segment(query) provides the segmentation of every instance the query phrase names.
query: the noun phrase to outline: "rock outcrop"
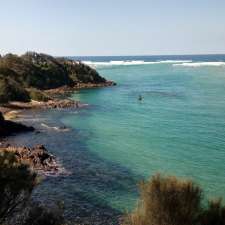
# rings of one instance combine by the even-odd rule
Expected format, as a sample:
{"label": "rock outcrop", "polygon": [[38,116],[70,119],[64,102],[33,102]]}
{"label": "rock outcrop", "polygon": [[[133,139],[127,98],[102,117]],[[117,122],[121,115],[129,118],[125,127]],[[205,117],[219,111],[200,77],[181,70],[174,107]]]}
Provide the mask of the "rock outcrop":
{"label": "rock outcrop", "polygon": [[14,153],[18,161],[24,163],[28,164],[29,166],[38,172],[43,172],[51,174],[56,174],[62,171],[62,167],[58,164],[55,157],[47,151],[47,149],[42,145],[38,145],[32,148],[24,147],[15,147],[8,145],[8,146],[1,148],[0,147],[0,152],[5,152],[3,151]]}
{"label": "rock outcrop", "polygon": [[85,104],[81,104],[79,101],[75,101],[70,99],[55,99],[53,100],[49,100],[45,102],[32,101],[30,102],[11,102],[7,104],[8,109],[19,110],[38,109],[53,109],[72,108],[80,108],[84,106],[85,106]]}
{"label": "rock outcrop", "polygon": [[7,120],[5,120],[1,112],[0,113],[0,137],[4,137],[12,134],[23,132],[34,131],[34,129],[33,127],[29,127],[22,124]]}

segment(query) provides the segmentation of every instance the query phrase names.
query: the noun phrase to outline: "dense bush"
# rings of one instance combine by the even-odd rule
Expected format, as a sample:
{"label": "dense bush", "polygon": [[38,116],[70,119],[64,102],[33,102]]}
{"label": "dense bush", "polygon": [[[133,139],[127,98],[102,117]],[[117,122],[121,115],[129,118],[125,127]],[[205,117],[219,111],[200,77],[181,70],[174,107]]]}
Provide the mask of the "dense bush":
{"label": "dense bush", "polygon": [[204,210],[201,216],[201,225],[225,225],[225,207],[222,203],[222,200],[220,199],[216,200],[210,201],[208,203],[208,207]]}
{"label": "dense bush", "polygon": [[204,206],[202,202],[202,190],[196,185],[193,182],[189,181],[180,180],[174,177],[163,177],[159,175],[154,175],[152,179],[146,182],[142,182],[140,186],[141,191],[141,195],[139,203],[135,211],[129,215],[125,218],[123,224],[126,225],[225,225],[225,206],[223,206],[221,200],[217,201],[210,201],[208,207]]}
{"label": "dense bush", "polygon": [[[63,85],[68,85],[71,81],[67,74],[65,69],[51,57],[48,57],[44,55],[39,55],[35,53],[33,54],[28,54],[28,53],[20,57],[15,55],[9,54],[1,58],[0,63],[0,67],[6,68],[10,68],[13,72],[17,74],[16,79],[17,81],[22,83],[26,87],[34,87],[42,89],[54,88]],[[40,62],[39,57],[43,60]]]}
{"label": "dense bush", "polygon": [[5,103],[6,103],[9,101],[22,101],[27,102],[25,101],[30,101],[30,99],[29,95],[25,89],[17,82],[9,77],[6,77],[2,75],[0,75],[0,102]]}
{"label": "dense bush", "polygon": [[36,173],[32,172],[29,168],[29,166],[19,162],[14,154],[1,149],[0,154],[0,225],[11,225],[61,225],[65,224],[63,216],[63,208],[58,205],[48,207],[35,202],[29,200],[32,192],[38,181]]}
{"label": "dense bush", "polygon": [[66,68],[67,72],[74,83],[102,83],[106,82],[106,79],[100,76],[96,70],[87,65],[80,62],[75,62],[75,61],[62,58],[58,58],[59,62]]}
{"label": "dense bush", "polygon": [[46,206],[38,203],[32,202],[26,209],[24,216],[21,222],[20,221],[21,225],[64,225],[65,223],[63,215],[63,209],[56,205],[52,206]]}
{"label": "dense bush", "polygon": [[48,89],[60,87],[66,85],[73,85],[77,82],[83,82],[85,83],[90,82],[97,83],[101,82],[105,82],[105,79],[100,76],[95,70],[84,64],[76,62],[71,60],[55,58],[51,56],[43,54],[39,54],[32,52],[28,52],[20,57],[16,55],[10,54],[6,55],[0,59],[0,72],[5,75],[10,76],[10,78],[14,79],[25,87],[28,88],[32,87],[40,89]]}
{"label": "dense bush", "polygon": [[28,201],[33,189],[36,184],[36,174],[31,171],[27,165],[22,164],[18,162],[14,154],[7,152],[1,151],[0,156],[0,224],[7,220],[7,219],[12,217],[16,212],[21,211],[24,206]]}
{"label": "dense bush", "polygon": [[174,177],[168,177],[164,178],[159,175],[155,175],[149,182],[142,182],[140,186],[141,190],[141,199],[137,208],[135,212],[129,216],[127,224],[138,225],[194,225],[199,217],[199,213],[201,208],[200,204],[201,198],[201,190],[190,181],[179,181]]}
{"label": "dense bush", "polygon": [[[97,73],[98,72],[90,67],[82,63],[67,59],[63,58],[55,58],[51,56],[43,54],[38,54],[33,52],[29,52],[19,57],[19,56],[11,54],[8,54],[0,58],[0,103],[4,102],[4,103],[12,100],[21,101],[30,101],[29,96],[25,89],[29,88],[33,88],[43,90],[61,87],[66,85],[67,86],[73,86],[79,83],[102,83],[107,81]],[[45,97],[39,93],[35,92],[30,92],[33,99],[41,99]]]}

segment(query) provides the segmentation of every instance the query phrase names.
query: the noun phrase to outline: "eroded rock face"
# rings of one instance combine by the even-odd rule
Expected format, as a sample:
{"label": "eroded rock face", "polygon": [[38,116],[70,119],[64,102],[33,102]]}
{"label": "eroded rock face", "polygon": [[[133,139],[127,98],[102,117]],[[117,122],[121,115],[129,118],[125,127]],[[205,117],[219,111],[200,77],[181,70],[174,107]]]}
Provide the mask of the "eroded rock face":
{"label": "eroded rock face", "polygon": [[18,123],[12,121],[4,120],[4,118],[1,112],[0,113],[0,137],[4,137],[15,133],[26,132],[30,131],[34,131],[34,129],[33,127],[29,127],[22,124]]}
{"label": "eroded rock face", "polygon": [[17,147],[11,146],[10,145],[3,148],[0,148],[0,152],[3,151],[11,152],[15,154],[18,161],[29,164],[34,170],[42,172],[46,172],[50,174],[56,174],[62,171],[62,167],[58,164],[55,157],[47,151],[47,149],[42,145],[37,145],[32,148],[26,147],[25,146],[21,147]]}

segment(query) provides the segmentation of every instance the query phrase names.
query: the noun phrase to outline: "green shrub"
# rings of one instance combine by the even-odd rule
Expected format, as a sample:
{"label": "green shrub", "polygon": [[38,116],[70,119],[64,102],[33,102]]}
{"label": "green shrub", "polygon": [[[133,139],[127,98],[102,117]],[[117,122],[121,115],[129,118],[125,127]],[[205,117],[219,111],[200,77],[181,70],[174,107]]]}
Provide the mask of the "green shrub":
{"label": "green shrub", "polygon": [[47,55],[34,53],[27,53],[20,57],[16,55],[10,54],[6,55],[0,59],[0,71],[4,69],[8,74],[7,68],[11,70],[18,75],[13,77],[16,81],[21,83],[24,87],[28,88],[32,87],[40,89],[49,89],[59,87],[63,85],[67,85],[72,82],[67,73],[64,67],[53,57]]}
{"label": "green shrub", "polygon": [[51,99],[51,98],[44,93],[44,92],[34,88],[30,89],[28,89],[29,94],[30,98],[31,99],[37,101],[41,101],[45,102]]}
{"label": "green shrub", "polygon": [[63,209],[56,205],[48,207],[45,205],[39,204],[35,202],[32,202],[28,207],[26,210],[25,216],[23,220],[22,225],[61,225],[65,224],[64,218],[63,215]]}
{"label": "green shrub", "polygon": [[10,101],[23,101],[25,102],[30,101],[30,98],[27,92],[19,83],[12,79],[8,77],[1,75],[0,76],[0,102],[2,103],[6,103]]}
{"label": "green shrub", "polygon": [[0,224],[9,225],[61,225],[65,224],[63,213],[63,209],[62,205],[55,205],[50,207],[36,202],[30,201],[30,197],[34,188],[38,182],[37,175],[30,170],[29,166],[22,163],[18,161],[15,154],[1,149],[0,154]]}
{"label": "green shrub", "polygon": [[73,81],[75,83],[102,83],[106,82],[106,79],[100,76],[98,72],[94,69],[87,65],[81,62],[76,62],[72,60],[70,60],[63,58],[58,59],[58,60],[65,68],[69,76]]}
{"label": "green shrub", "polygon": [[[20,87],[20,89],[23,89],[23,96],[21,101],[28,97],[24,92],[24,88],[34,88],[44,90],[56,88],[64,86],[73,86],[79,83],[102,83],[107,81],[99,75],[97,71],[85,64],[71,60],[63,58],[55,58],[51,56],[44,54],[40,54],[33,52],[29,52],[21,56],[10,54],[4,55],[6,56],[0,58],[0,72],[7,81],[0,81],[9,83],[10,79],[10,86]],[[8,101],[7,97],[8,96],[4,97],[5,90],[3,94],[0,93],[0,102],[4,101],[4,103]],[[8,88],[9,92],[8,93],[14,97],[16,96],[12,88]],[[20,96],[22,95],[21,90],[17,90]]]}
{"label": "green shrub", "polygon": [[124,224],[135,225],[193,225],[197,223],[201,210],[201,203],[202,193],[201,189],[190,181],[186,181],[180,180],[174,177],[163,177],[159,175],[154,175],[151,180],[146,182],[142,182],[140,186],[141,190],[141,198],[138,206],[134,213],[128,216]]}
{"label": "green shrub", "polygon": [[0,225],[7,219],[12,217],[16,212],[21,211],[29,199],[33,189],[36,184],[36,174],[30,171],[29,167],[18,162],[14,154],[12,153],[1,151],[0,156]]}
{"label": "green shrub", "polygon": [[210,201],[208,202],[208,206],[203,212],[201,216],[201,225],[225,225],[225,207],[222,203],[222,199],[217,199],[219,200]]}
{"label": "green shrub", "polygon": [[202,190],[195,184],[191,181],[185,180],[180,180],[174,177],[164,177],[158,174],[152,177],[149,181],[143,182],[140,185],[141,195],[137,207],[134,212],[126,216],[123,222],[123,225],[225,225],[225,207],[223,204],[221,199],[213,201],[209,201],[207,206],[204,205],[202,195]]}

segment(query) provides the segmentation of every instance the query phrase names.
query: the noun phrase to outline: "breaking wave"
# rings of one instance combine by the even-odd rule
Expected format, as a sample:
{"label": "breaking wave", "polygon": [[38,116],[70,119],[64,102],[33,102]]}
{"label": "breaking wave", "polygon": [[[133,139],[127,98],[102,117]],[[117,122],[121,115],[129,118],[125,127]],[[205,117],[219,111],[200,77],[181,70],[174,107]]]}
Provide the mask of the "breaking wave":
{"label": "breaking wave", "polygon": [[186,62],[178,64],[173,64],[173,66],[180,66],[191,67],[195,67],[210,66],[225,66],[225,62]]}
{"label": "breaking wave", "polygon": [[41,126],[46,128],[49,129],[59,131],[65,132],[70,131],[70,129],[66,127],[62,126],[64,127],[50,126],[44,123],[41,123]]}
{"label": "breaking wave", "polygon": [[90,66],[97,67],[102,66],[100,67],[109,66],[121,66],[138,65],[144,65],[159,64],[166,63],[170,64],[177,63],[177,64],[182,63],[189,63],[193,61],[189,60],[171,60],[153,61],[135,60],[128,60],[124,61],[118,61],[100,62],[88,61],[84,61],[82,62]]}

